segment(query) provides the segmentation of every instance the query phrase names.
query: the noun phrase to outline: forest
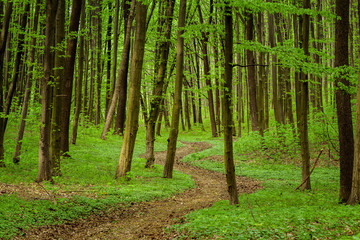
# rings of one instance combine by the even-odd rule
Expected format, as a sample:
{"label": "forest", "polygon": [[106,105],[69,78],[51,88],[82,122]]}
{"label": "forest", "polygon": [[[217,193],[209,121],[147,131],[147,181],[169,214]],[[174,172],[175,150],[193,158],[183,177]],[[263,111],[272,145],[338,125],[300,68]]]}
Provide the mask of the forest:
{"label": "forest", "polygon": [[360,0],[101,0],[0,0],[0,239],[360,239],[360,147]]}

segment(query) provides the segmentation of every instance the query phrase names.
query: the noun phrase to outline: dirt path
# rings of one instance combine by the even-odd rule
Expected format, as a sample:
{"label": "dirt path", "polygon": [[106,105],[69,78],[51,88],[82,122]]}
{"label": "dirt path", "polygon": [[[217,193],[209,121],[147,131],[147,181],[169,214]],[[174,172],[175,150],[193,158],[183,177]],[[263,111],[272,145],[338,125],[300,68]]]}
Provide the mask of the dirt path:
{"label": "dirt path", "polygon": [[[196,183],[196,188],[186,191],[171,198],[165,200],[140,203],[136,203],[129,207],[123,206],[99,215],[92,215],[85,219],[78,220],[72,223],[50,226],[46,226],[27,232],[24,239],[172,239],[176,237],[175,233],[165,232],[164,229],[175,223],[181,223],[184,219],[184,215],[195,210],[209,207],[216,201],[227,199],[225,176],[222,174],[194,167],[184,163],[180,163],[179,159],[191,153],[204,150],[211,147],[211,144],[199,142],[186,144],[186,146],[178,149],[176,155],[176,160],[175,169],[192,176]],[[250,193],[259,189],[259,182],[250,179],[237,177],[238,188],[240,193]],[[162,164],[166,156],[166,152],[160,152],[155,154],[157,163]]]}

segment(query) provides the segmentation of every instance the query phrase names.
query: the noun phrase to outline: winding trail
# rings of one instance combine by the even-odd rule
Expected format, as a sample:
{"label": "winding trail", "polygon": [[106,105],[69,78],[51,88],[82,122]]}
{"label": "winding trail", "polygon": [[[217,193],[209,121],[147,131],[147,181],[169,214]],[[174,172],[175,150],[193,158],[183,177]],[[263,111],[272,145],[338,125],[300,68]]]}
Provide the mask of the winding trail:
{"label": "winding trail", "polygon": [[[224,174],[210,171],[191,166],[187,164],[179,162],[180,159],[189,154],[211,148],[210,144],[202,142],[184,143],[187,145],[178,149],[177,148],[175,170],[183,172],[192,176],[196,184],[195,188],[191,189],[167,199],[141,203],[135,203],[130,206],[120,206],[105,213],[90,216],[85,219],[81,219],[73,222],[58,225],[46,226],[31,230],[25,233],[24,237],[16,239],[173,239],[177,237],[176,233],[169,231],[165,232],[165,228],[184,221],[184,216],[192,211],[209,207],[215,202],[229,198],[226,189],[226,183]],[[237,177],[237,182],[239,193],[250,193],[255,191],[260,188],[259,182],[248,178],[241,177]],[[163,164],[166,156],[166,152],[159,152],[155,154],[156,163]]]}

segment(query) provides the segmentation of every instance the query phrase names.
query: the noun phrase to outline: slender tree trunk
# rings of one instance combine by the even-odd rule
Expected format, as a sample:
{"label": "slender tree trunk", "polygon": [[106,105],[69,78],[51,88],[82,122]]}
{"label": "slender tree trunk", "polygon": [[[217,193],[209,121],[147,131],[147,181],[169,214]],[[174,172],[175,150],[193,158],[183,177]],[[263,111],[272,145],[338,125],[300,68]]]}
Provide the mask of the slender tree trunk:
{"label": "slender tree trunk", "polygon": [[70,22],[69,31],[70,36],[74,37],[69,38],[67,42],[67,47],[66,54],[64,71],[63,102],[62,106],[61,125],[61,151],[63,155],[69,152],[69,130],[70,120],[71,102],[73,83],[75,62],[76,58],[77,44],[77,33],[79,29],[79,24],[81,12],[82,2],[83,0],[73,0]]}
{"label": "slender tree trunk", "polygon": [[[4,64],[4,56],[6,48],[6,41],[7,43],[9,25],[13,8],[13,2],[11,1],[7,1],[7,3],[3,20],[1,33],[0,38],[0,112],[6,115],[6,106],[4,106],[4,92],[3,88],[4,82],[3,68]],[[4,137],[6,125],[7,118],[5,117],[1,117],[0,120],[0,167],[5,167],[4,156]]]}
{"label": "slender tree trunk", "polygon": [[[336,83],[336,101],[338,122],[340,149],[340,190],[339,195],[340,201],[345,202],[348,200],[351,192],[352,177],[354,156],[354,148],[353,129],[351,109],[351,95],[343,86],[347,87],[350,86],[349,80],[345,78],[347,70],[344,69],[334,83]],[[345,67],[349,65],[348,34],[349,36],[349,0],[336,0],[336,14],[342,18],[335,21],[335,67]]]}
{"label": "slender tree trunk", "polygon": [[[112,123],[113,117],[115,113],[116,105],[118,101],[119,95],[124,94],[126,95],[127,89],[122,85],[124,78],[127,86],[127,77],[129,64],[130,50],[131,27],[133,20],[136,0],[132,0],[131,7],[131,12],[129,17],[126,23],[126,32],[125,36],[123,52],[118,74],[112,99],[106,119],[104,127],[101,138],[105,140],[106,139],[106,135],[110,128]],[[120,103],[126,103],[125,101]],[[125,110],[125,105],[124,108]]]}
{"label": "slender tree trunk", "polygon": [[190,115],[189,98],[189,93],[188,95],[189,90],[187,89],[183,92],[185,92],[185,103],[184,105],[185,109],[185,113],[186,124],[189,132],[190,130],[191,132],[191,126]]}
{"label": "slender tree trunk", "polygon": [[181,97],[183,81],[184,57],[184,40],[183,36],[185,24],[186,12],[186,0],[180,0],[179,12],[178,25],[177,44],[176,71],[175,90],[174,95],[174,102],[173,106],[172,115],[171,127],[169,135],[165,166],[164,165],[163,176],[165,178],[172,178],[174,162],[175,158],[179,124],[179,119],[181,108]]}
{"label": "slender tree trunk", "polygon": [[[112,60],[111,58],[112,38],[112,34],[111,36],[112,30],[111,32],[112,28],[111,27],[113,19],[111,14],[109,14],[107,30],[106,41],[106,53],[107,57],[106,62],[106,71],[107,69],[106,75],[107,73],[106,80],[106,93],[105,112],[105,116],[107,115],[109,107],[111,101],[111,97],[113,88],[111,88],[112,84],[111,83],[111,64]],[[109,10],[111,13],[112,7],[112,3],[109,3]]]}
{"label": "slender tree trunk", "polygon": [[144,5],[141,1],[137,1],[136,10],[136,18],[135,41],[134,50],[131,63],[130,83],[129,90],[129,104],[128,106],[129,112],[126,124],[124,138],[118,165],[116,173],[116,178],[125,177],[127,172],[129,172],[131,168],[131,164],[136,136],[138,128],[138,119],[140,103],[139,98],[140,100],[141,81],[144,52],[146,32],[146,27],[147,5]]}
{"label": "slender tree trunk", "polygon": [[[76,87],[76,102],[75,106],[76,106],[74,115],[73,126],[72,131],[71,144],[76,144],[78,127],[79,123],[79,119],[82,107],[82,89],[84,74],[84,62],[85,60],[84,55],[85,39],[84,34],[80,35],[79,49],[78,64],[78,79]],[[80,27],[82,30],[85,29],[85,22],[86,18],[85,3],[86,0],[82,0],[81,13],[81,20]]]}
{"label": "slender tree trunk", "polygon": [[[250,107],[251,121],[252,131],[258,131],[259,129],[258,116],[257,101],[256,84],[255,63],[254,52],[251,50],[246,50],[247,57],[248,71],[248,83],[249,89]],[[246,13],[246,40],[251,41],[253,41],[254,38],[253,33],[254,29],[253,16],[253,14],[249,12],[248,13],[249,9]]]}
{"label": "slender tree trunk", "polygon": [[[33,37],[31,39],[29,55],[29,65],[28,74],[26,78],[25,91],[22,108],[21,122],[20,123],[16,145],[15,152],[13,158],[13,162],[16,164],[20,162],[21,147],[26,123],[26,118],[27,116],[29,103],[31,95],[31,91],[33,79],[33,73],[35,58],[35,53],[36,39],[37,38]],[[32,25],[32,32],[34,35],[37,31],[38,27],[39,12],[40,6],[40,0],[37,0],[35,4],[34,17]]]}
{"label": "slender tree trunk", "polygon": [[96,97],[95,118],[95,125],[99,125],[101,116],[100,117],[101,111],[101,96],[102,76],[102,69],[101,67],[102,63],[101,59],[102,45],[102,33],[101,35],[102,29],[102,20],[101,16],[102,8],[101,1],[97,1],[96,17],[97,33],[97,38],[96,42],[97,44],[96,48],[97,60],[96,59],[97,64],[96,66],[97,70],[96,81]]}
{"label": "slender tree trunk", "polygon": [[223,88],[223,104],[222,111],[224,130],[224,158],[226,173],[227,187],[230,199],[229,200],[230,205],[238,204],[239,202],[236,181],[235,168],[233,154],[232,132],[233,118],[231,109],[232,107],[232,82],[233,48],[233,25],[232,12],[229,1],[226,1],[225,10],[225,66]]}
{"label": "slender tree trunk", "polygon": [[[24,54],[23,46],[25,41],[24,38],[24,34],[30,9],[30,4],[26,4],[25,7],[24,12],[21,17],[20,20],[20,25],[21,31],[18,35],[18,40],[16,53],[14,61],[14,64],[12,77],[10,85],[7,91],[6,102],[5,100],[4,111],[5,115],[9,114],[13,98],[15,95],[16,90],[19,84],[20,73],[21,65],[21,59]],[[5,118],[3,122],[3,127],[2,131],[5,133],[7,122],[7,118]],[[3,141],[0,145],[4,146],[3,145]]]}
{"label": "slender tree trunk", "polygon": [[[356,118],[354,148],[353,174],[352,177],[351,193],[347,201],[347,205],[348,204],[354,205],[360,203],[360,77],[359,75],[358,82],[357,90],[356,105]],[[360,0],[358,0],[358,11],[360,14]],[[360,26],[360,16],[359,14],[358,20]],[[360,28],[359,31],[360,33]]]}
{"label": "slender tree trunk", "polygon": [[58,6],[58,0],[46,0],[46,35],[45,39],[44,60],[44,78],[42,82],[41,115],[40,135],[39,146],[39,165],[38,174],[36,182],[41,182],[45,180],[52,181],[52,163],[50,158],[50,154],[49,150],[50,146],[51,114],[51,91],[50,84],[53,80],[54,53],[51,48],[55,47],[55,30],[56,14]]}
{"label": "slender tree trunk", "polygon": [[[147,161],[145,167],[151,167],[153,164],[155,159],[154,155],[155,127],[156,123],[159,113],[160,104],[163,98],[164,87],[166,76],[168,58],[169,54],[171,33],[172,29],[173,12],[174,10],[175,0],[167,0],[165,7],[165,30],[163,34],[165,39],[159,42],[159,57],[160,61],[158,67],[153,90],[152,94],[152,98],[150,104],[150,111],[148,117],[146,121],[146,157]],[[161,31],[159,34],[161,35]]]}
{"label": "slender tree trunk", "polygon": [[[264,107],[265,103],[265,82],[267,81],[267,77],[265,73],[265,53],[260,51],[259,56],[259,64],[260,64],[258,72],[259,79],[258,84],[259,82],[258,89],[258,112],[259,132],[262,137],[264,135],[265,125]],[[263,23],[263,13],[258,13],[257,24],[257,34],[259,43],[263,44],[264,45],[265,43],[264,38],[265,32],[264,34]]]}
{"label": "slender tree trunk", "polygon": [[[118,103],[117,114],[115,124],[115,133],[120,134],[118,135],[123,135],[125,125],[126,117],[126,107],[127,95],[128,73],[128,69],[130,53],[130,39],[129,42],[129,46],[126,45],[125,41],[127,41],[128,35],[129,33],[129,39],[131,36],[131,25],[128,25],[129,17],[129,12],[128,6],[125,1],[123,1],[124,21],[127,25],[126,29],[124,26],[125,37],[124,42],[124,47],[123,51],[122,60],[126,60],[128,61],[123,63],[127,65],[123,65],[122,61],[121,64],[120,68],[125,67],[121,70],[122,72],[120,76],[120,69],[118,75],[120,87],[119,92]],[[124,58],[124,50],[126,54],[127,52],[127,56],[128,57]],[[132,17],[130,16],[130,17],[132,21]],[[129,48],[125,48],[125,46],[127,47]],[[130,28],[129,30],[127,29]]]}
{"label": "slender tree trunk", "polygon": [[[208,94],[208,99],[210,120],[211,124],[212,133],[212,137],[217,137],[216,124],[214,106],[214,104],[212,86],[210,75],[210,64],[208,52],[208,38],[209,33],[207,32],[202,31],[202,49],[203,53],[204,71],[205,81],[208,88],[207,92]],[[198,4],[197,8],[198,10],[200,23],[204,25],[204,21],[202,15],[200,4]],[[213,0],[210,0],[210,12],[209,23],[211,26],[212,22],[213,4]]]}
{"label": "slender tree trunk", "polygon": [[[310,155],[309,150],[308,127],[309,100],[309,93],[308,84],[309,86],[308,78],[308,74],[302,71],[300,74],[300,78],[301,82],[299,83],[300,89],[300,98],[299,121],[300,139],[302,162],[302,181],[306,182],[302,185],[302,190],[307,189],[311,189],[310,178],[309,176],[310,172]],[[310,24],[309,20],[310,16],[304,13],[303,18],[302,27],[300,28],[302,31],[302,47],[305,55],[309,56],[309,28]],[[303,5],[304,9],[310,9],[310,0],[304,0]]]}
{"label": "slender tree trunk", "polygon": [[60,176],[61,174],[60,162],[61,150],[61,139],[60,141],[61,135],[61,120],[63,100],[63,93],[64,77],[63,79],[64,74],[65,58],[64,59],[65,51],[63,46],[65,39],[65,0],[58,0],[58,7],[56,16],[55,37],[55,50],[54,83],[52,87],[52,109],[51,130],[50,151],[50,155],[52,163],[52,169],[53,171],[52,176]]}

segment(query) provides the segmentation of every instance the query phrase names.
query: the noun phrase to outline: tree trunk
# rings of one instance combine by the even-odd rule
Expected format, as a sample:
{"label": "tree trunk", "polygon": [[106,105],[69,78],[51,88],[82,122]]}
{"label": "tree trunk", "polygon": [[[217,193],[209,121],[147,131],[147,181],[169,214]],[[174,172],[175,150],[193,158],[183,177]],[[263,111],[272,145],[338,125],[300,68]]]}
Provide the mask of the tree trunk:
{"label": "tree trunk", "polygon": [[[111,83],[111,66],[112,58],[111,60],[112,36],[112,29],[111,27],[113,19],[111,14],[109,14],[107,30],[106,41],[106,75],[106,93],[105,112],[105,116],[107,115],[111,100],[111,97],[113,88],[111,88],[112,84]],[[112,7],[112,3],[109,3],[109,10],[111,13]]]}
{"label": "tree trunk", "polygon": [[183,36],[185,24],[186,12],[186,0],[180,0],[179,12],[178,25],[177,44],[176,48],[177,50],[176,65],[176,78],[175,83],[174,102],[173,106],[172,115],[171,127],[169,135],[165,166],[164,165],[163,176],[165,178],[172,178],[174,162],[175,158],[179,124],[179,117],[181,109],[181,99],[184,64],[184,40]]}
{"label": "tree trunk", "polygon": [[6,125],[7,117],[6,119],[6,106],[4,106],[4,92],[3,88],[4,82],[3,68],[4,64],[4,56],[6,48],[6,44],[7,40],[9,25],[13,8],[13,2],[11,1],[7,1],[7,3],[3,20],[1,33],[0,38],[0,112],[4,114],[5,116],[0,118],[0,167],[5,167],[4,156],[4,137]]}
{"label": "tree trunk", "polygon": [[[247,57],[248,71],[248,83],[249,89],[250,107],[251,121],[252,131],[258,131],[259,129],[258,116],[257,101],[256,84],[255,63],[254,52],[250,49],[246,50]],[[251,41],[253,41],[254,37],[253,35],[254,27],[253,18],[253,14],[247,10],[246,15],[246,40]]]}
{"label": "tree trunk", "polygon": [[[125,36],[124,41],[124,45],[121,64],[118,75],[120,87],[119,90],[118,103],[117,114],[115,124],[115,133],[120,134],[118,135],[123,135],[125,125],[126,117],[126,109],[127,93],[128,75],[128,71],[130,52],[131,25],[133,17],[129,16],[129,10],[126,1],[123,1],[124,22],[128,24],[124,27]],[[131,18],[130,26],[128,25],[129,18]],[[125,41],[129,41],[128,46],[127,46]],[[127,55],[125,59],[124,50]],[[125,62],[123,64],[123,58]],[[129,40],[126,39],[129,37]],[[120,73],[121,70],[121,75]],[[116,85],[115,88],[116,90]]]}
{"label": "tree trunk", "polygon": [[158,44],[159,44],[159,59],[160,61],[158,67],[152,94],[152,98],[150,104],[150,111],[148,117],[146,121],[146,159],[147,161],[145,167],[151,167],[154,163],[155,158],[154,155],[155,129],[156,122],[159,114],[160,104],[163,98],[164,87],[166,76],[167,66],[170,44],[170,40],[171,36],[173,15],[175,0],[167,0],[165,6],[165,30],[162,34],[162,27],[160,24],[160,32],[159,33],[160,37],[163,33],[165,40],[161,40]]}
{"label": "tree trunk", "polygon": [[44,78],[42,82],[41,115],[40,135],[39,146],[39,165],[38,174],[36,182],[41,182],[45,180],[52,181],[52,166],[49,149],[50,148],[51,112],[51,95],[50,82],[54,81],[53,77],[54,57],[54,53],[51,48],[55,47],[55,28],[56,16],[58,1],[56,0],[46,0],[46,28],[44,56]]}
{"label": "tree trunk", "polygon": [[[36,39],[37,38],[33,37],[31,39],[29,55],[29,65],[28,74],[26,79],[24,99],[23,100],[21,120],[17,137],[16,144],[15,152],[13,158],[13,162],[16,164],[20,162],[21,147],[26,123],[26,119],[28,111],[29,101],[30,101],[32,84],[33,79],[33,71],[35,59],[35,55]],[[40,0],[37,0],[35,4],[34,18],[33,20],[32,27],[32,31],[31,31],[34,35],[37,31],[38,27],[39,12],[40,6]]]}
{"label": "tree trunk", "polygon": [[[340,149],[340,190],[339,195],[340,201],[345,202],[348,200],[351,192],[352,177],[354,156],[354,148],[353,129],[351,109],[351,96],[345,88],[350,86],[349,80],[345,77],[348,70],[344,69],[339,75],[339,77],[335,80],[336,86],[336,101],[338,122]],[[335,67],[345,67],[349,65],[348,37],[349,31],[349,0],[336,0],[336,14],[342,18],[335,21]]]}
{"label": "tree trunk", "polygon": [[101,1],[95,1],[97,2],[96,15],[97,35],[96,44],[97,42],[96,50],[97,58],[96,63],[97,61],[96,69],[97,67],[96,84],[96,98],[95,117],[95,125],[99,125],[101,116],[100,117],[101,111],[101,96],[102,76],[101,60],[102,44],[102,33],[101,35],[102,29],[102,8]]}
{"label": "tree trunk", "polygon": [[62,109],[61,124],[61,150],[62,154],[67,154],[69,151],[69,127],[71,107],[71,102],[73,83],[75,62],[76,58],[77,44],[77,33],[79,29],[79,24],[81,12],[82,2],[83,0],[73,0],[70,22],[69,31],[69,35],[74,37],[69,38],[67,44],[64,72],[63,101]]}
{"label": "tree trunk", "polygon": [[[132,0],[131,7],[131,12],[129,17],[126,23],[126,32],[124,42],[124,46],[122,54],[122,57],[116,82],[114,91],[108,113],[106,119],[103,131],[101,137],[104,141],[106,139],[106,135],[109,130],[111,126],[119,96],[121,94],[126,96],[127,89],[126,88],[129,63],[130,51],[130,47],[131,27],[134,16],[134,13],[136,0]],[[126,103],[126,102],[119,102],[119,104]],[[122,106],[125,110],[126,105]],[[125,83],[125,86],[121,85]]]}
{"label": "tree trunk", "polygon": [[[309,103],[308,74],[302,71],[300,74],[300,80],[301,80],[299,84],[300,88],[300,106],[296,106],[299,107],[299,115],[298,117],[299,127],[302,162],[302,181],[306,181],[302,186],[302,190],[311,189],[310,178],[309,176],[310,172],[310,155],[309,151],[308,128],[308,121]],[[302,32],[302,37],[300,37],[302,40],[302,48],[305,55],[309,56],[309,28],[310,22],[309,15],[303,14],[303,21],[300,28]],[[303,5],[304,8],[310,8],[310,0],[304,0]]]}
{"label": "tree trunk", "polygon": [[[76,106],[74,115],[73,126],[72,131],[71,144],[76,144],[78,126],[79,124],[79,120],[80,114],[82,107],[82,89],[84,74],[84,62],[85,60],[84,55],[85,39],[84,34],[80,35],[79,49],[78,64],[78,79],[76,87],[76,102],[75,106]],[[85,9],[85,0],[82,0],[81,13],[81,20],[80,27],[82,30],[85,29],[86,12]]]}
{"label": "tree trunk", "polygon": [[53,171],[52,176],[60,176],[61,174],[60,164],[61,146],[60,147],[61,141],[61,122],[63,99],[62,95],[63,93],[64,77],[63,79],[64,74],[65,58],[64,59],[65,51],[63,46],[65,39],[65,0],[58,0],[58,7],[56,15],[55,38],[55,50],[54,83],[52,87],[52,111],[51,128],[50,151],[50,156],[52,163],[52,169]]}
{"label": "tree trunk", "polygon": [[[202,45],[204,68],[204,75],[206,84],[208,88],[207,92],[208,94],[208,99],[210,119],[212,132],[212,137],[217,137],[216,125],[214,108],[214,104],[212,86],[210,75],[210,64],[208,52],[208,44],[209,33],[207,32],[201,31],[202,35]],[[197,7],[199,15],[200,24],[204,24],[200,4],[198,4]],[[213,0],[210,0],[210,12],[209,23],[211,26],[212,22],[212,18],[211,16],[213,12]]]}
{"label": "tree trunk", "polygon": [[[267,80],[267,77],[265,71],[265,53],[260,51],[259,56],[259,64],[262,66],[259,66],[258,74],[259,78],[258,95],[258,112],[259,132],[262,137],[264,135],[265,125],[265,118],[264,114],[265,102],[265,84]],[[258,13],[257,24],[257,34],[259,43],[265,45],[264,37],[265,33],[264,30],[263,18],[263,13]]]}
{"label": "tree trunk", "polygon": [[188,95],[189,90],[187,89],[186,88],[184,92],[185,94],[185,102],[184,106],[185,110],[184,109],[185,113],[185,117],[186,123],[188,130],[189,131],[191,131],[191,125],[190,116],[189,99],[189,93]]}
{"label": "tree trunk", "polygon": [[[360,77],[359,75],[358,82],[357,90],[356,105],[356,116],[355,135],[354,154],[353,169],[352,182],[351,189],[351,193],[347,201],[347,205],[348,204],[354,205],[360,203]],[[360,0],[358,0],[358,12],[360,13]],[[358,22],[359,20],[359,26],[360,24],[360,16],[359,14]]]}
{"label": "tree trunk", "polygon": [[140,103],[139,99],[140,99],[141,82],[143,61],[144,55],[145,40],[146,34],[146,27],[147,5],[144,5],[141,1],[137,1],[136,12],[136,18],[135,41],[134,50],[131,63],[130,83],[129,90],[129,102],[128,106],[129,112],[126,124],[125,132],[120,156],[118,165],[116,173],[116,178],[125,177],[127,172],[129,172],[131,168],[131,164],[136,136],[138,128],[138,119]]}
{"label": "tree trunk", "polygon": [[225,53],[225,64],[223,88],[223,104],[222,111],[224,130],[224,158],[226,174],[227,186],[228,191],[230,199],[229,200],[230,205],[238,204],[239,202],[236,181],[235,168],[233,154],[232,129],[233,122],[232,109],[232,82],[233,48],[233,25],[232,12],[229,1],[226,1],[225,10],[225,45],[224,49]]}

